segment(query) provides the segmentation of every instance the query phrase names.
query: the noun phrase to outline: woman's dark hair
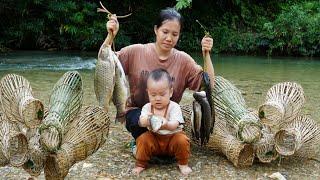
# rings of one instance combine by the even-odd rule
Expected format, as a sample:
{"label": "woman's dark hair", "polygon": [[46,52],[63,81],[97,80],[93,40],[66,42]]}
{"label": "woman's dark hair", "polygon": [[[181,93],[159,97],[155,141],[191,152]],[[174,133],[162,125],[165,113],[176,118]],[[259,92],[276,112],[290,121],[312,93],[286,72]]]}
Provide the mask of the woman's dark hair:
{"label": "woman's dark hair", "polygon": [[157,82],[164,78],[166,80],[167,80],[169,87],[170,88],[174,87],[173,86],[173,83],[172,78],[171,78],[169,73],[164,69],[160,68],[154,70],[149,74],[148,79],[151,79]]}
{"label": "woman's dark hair", "polygon": [[155,22],[156,27],[159,28],[161,25],[162,27],[163,22],[167,20],[177,20],[180,24],[181,29],[182,29],[183,19],[181,15],[177,10],[173,8],[168,7],[160,11],[159,15]]}

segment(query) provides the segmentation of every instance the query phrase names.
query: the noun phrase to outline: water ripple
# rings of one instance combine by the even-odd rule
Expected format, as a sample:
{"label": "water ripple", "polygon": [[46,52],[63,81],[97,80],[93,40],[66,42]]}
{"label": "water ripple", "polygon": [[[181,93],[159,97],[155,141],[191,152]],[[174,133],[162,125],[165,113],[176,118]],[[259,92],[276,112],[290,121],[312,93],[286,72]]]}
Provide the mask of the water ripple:
{"label": "water ripple", "polygon": [[12,55],[0,56],[0,71],[3,70],[90,70],[95,68],[96,58],[92,57],[75,55],[70,54],[64,55],[60,54],[44,53],[26,54],[22,57],[19,53]]}

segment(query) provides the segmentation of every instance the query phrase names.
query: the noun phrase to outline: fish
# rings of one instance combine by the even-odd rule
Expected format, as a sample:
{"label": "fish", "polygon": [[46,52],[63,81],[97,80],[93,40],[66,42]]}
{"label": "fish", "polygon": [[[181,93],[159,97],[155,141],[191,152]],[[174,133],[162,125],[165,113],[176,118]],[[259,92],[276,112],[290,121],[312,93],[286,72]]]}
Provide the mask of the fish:
{"label": "fish", "polygon": [[201,120],[200,135],[201,145],[204,145],[209,142],[209,140],[211,132],[212,119],[211,115],[212,111],[211,110],[210,105],[207,99],[206,95],[207,94],[203,91],[199,92],[195,92],[193,95],[196,101],[201,105],[201,109],[202,115]]}
{"label": "fish", "polygon": [[201,121],[202,117],[201,106],[197,101],[193,101],[194,119],[193,117],[194,121],[192,124],[195,126],[191,129],[193,130],[193,134],[196,140],[199,141],[200,139],[200,135]]}
{"label": "fish", "polygon": [[204,72],[203,74],[204,90],[206,94],[207,99],[211,109],[211,123],[210,132],[213,133],[214,126],[215,120],[215,111],[212,95],[212,89],[210,79],[208,73]]}
{"label": "fish", "polygon": [[115,68],[115,62],[113,59],[113,53],[110,45],[103,44],[100,49],[98,55],[98,59],[96,65],[94,77],[94,88],[95,94],[99,104],[99,106],[103,107],[105,111],[109,112],[109,107],[112,97],[115,85],[115,73],[116,75]]}
{"label": "fish", "polygon": [[122,66],[118,58],[114,52],[109,47],[109,53],[114,61],[115,65],[115,83],[112,97],[112,101],[116,108],[117,112],[116,117],[116,121],[121,122],[119,123],[124,123],[125,121],[126,106],[126,102],[130,95],[129,90],[129,84]]}
{"label": "fish", "polygon": [[155,132],[157,132],[161,127],[163,123],[163,117],[155,115],[151,115],[151,117],[149,119],[152,131]]}

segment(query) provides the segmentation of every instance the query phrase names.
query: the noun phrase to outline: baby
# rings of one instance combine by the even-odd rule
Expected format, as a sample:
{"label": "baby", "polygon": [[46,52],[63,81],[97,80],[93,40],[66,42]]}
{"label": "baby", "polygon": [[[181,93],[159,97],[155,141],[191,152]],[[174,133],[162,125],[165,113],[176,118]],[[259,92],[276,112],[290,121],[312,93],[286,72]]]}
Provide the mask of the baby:
{"label": "baby", "polygon": [[[152,156],[159,155],[165,155],[174,156],[177,160],[179,169],[183,175],[188,175],[192,170],[188,165],[188,161],[190,154],[190,144],[189,139],[182,130],[184,122],[180,105],[170,100],[173,93],[172,79],[167,71],[163,69],[156,69],[150,73],[147,82],[147,91],[150,102],[144,105],[142,109],[139,121],[139,126],[148,128],[150,130],[140,135],[136,140],[137,145],[136,160],[136,166],[133,170],[134,173],[138,175],[147,167],[148,162]],[[150,120],[154,120],[156,117],[161,123],[158,129],[152,129],[151,126]]]}

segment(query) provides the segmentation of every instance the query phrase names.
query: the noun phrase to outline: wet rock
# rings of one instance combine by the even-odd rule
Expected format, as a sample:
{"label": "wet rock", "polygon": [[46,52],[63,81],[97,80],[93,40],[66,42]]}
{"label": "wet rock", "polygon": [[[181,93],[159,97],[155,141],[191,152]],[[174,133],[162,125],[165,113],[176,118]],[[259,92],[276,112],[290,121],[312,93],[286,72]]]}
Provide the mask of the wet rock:
{"label": "wet rock", "polygon": [[267,177],[270,177],[271,179],[282,180],[286,180],[286,178],[279,172],[275,172],[277,173],[274,173]]}

